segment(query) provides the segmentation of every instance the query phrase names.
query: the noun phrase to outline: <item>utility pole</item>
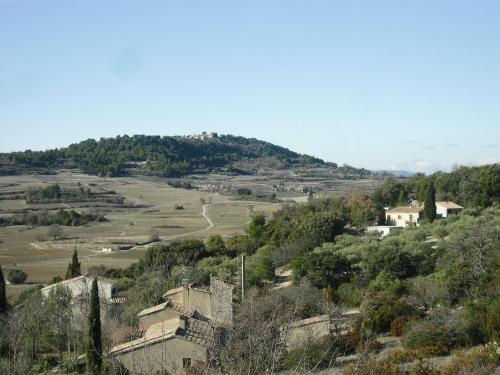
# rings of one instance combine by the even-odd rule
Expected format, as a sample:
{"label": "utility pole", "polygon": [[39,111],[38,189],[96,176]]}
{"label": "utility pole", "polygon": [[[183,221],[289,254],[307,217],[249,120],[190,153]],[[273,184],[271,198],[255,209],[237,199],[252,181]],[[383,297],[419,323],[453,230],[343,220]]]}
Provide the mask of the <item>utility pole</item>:
{"label": "utility pole", "polygon": [[245,256],[243,253],[241,256],[241,296],[243,301],[245,297],[246,276],[245,273]]}

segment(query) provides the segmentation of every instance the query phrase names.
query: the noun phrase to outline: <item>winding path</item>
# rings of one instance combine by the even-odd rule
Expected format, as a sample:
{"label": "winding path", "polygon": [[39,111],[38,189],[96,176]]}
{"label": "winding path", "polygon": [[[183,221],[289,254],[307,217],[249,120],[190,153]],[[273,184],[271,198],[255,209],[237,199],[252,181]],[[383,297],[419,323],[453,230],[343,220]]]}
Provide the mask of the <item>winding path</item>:
{"label": "winding path", "polygon": [[[202,233],[211,229],[215,226],[206,211],[208,204],[204,204],[202,210],[202,215],[209,225],[207,227],[190,232],[169,236],[161,236],[159,241],[154,242],[142,245],[137,245],[127,250],[119,250],[119,252],[127,252],[139,250],[144,249],[144,250],[151,246],[167,243],[168,242],[179,238],[191,236]],[[91,258],[107,255],[110,253],[97,252],[95,254],[85,255],[81,258]],[[51,262],[56,261],[65,261],[69,258],[61,258],[59,259],[51,259],[47,261]],[[44,249],[36,243],[31,243],[32,246],[38,249]],[[32,262],[26,262],[25,264],[35,264]]]}

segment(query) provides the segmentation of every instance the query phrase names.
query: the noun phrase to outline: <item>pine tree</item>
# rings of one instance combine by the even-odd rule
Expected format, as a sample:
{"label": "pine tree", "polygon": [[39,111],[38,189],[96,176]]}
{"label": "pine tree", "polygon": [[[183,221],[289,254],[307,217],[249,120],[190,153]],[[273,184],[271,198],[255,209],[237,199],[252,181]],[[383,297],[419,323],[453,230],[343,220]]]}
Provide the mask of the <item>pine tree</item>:
{"label": "pine tree", "polygon": [[7,303],[6,290],[6,286],[1,266],[0,264],[0,314],[1,314],[7,311],[8,304]]}
{"label": "pine tree", "polygon": [[81,275],[81,265],[78,259],[78,256],[76,246],[73,253],[71,264],[69,262],[68,266],[65,279],[67,280]]}
{"label": "pine tree", "polygon": [[102,352],[101,331],[100,306],[97,278],[94,278],[92,285],[90,296],[90,301],[88,321],[88,332],[86,353],[87,365],[87,373],[93,375],[98,375],[101,373],[102,361]]}
{"label": "pine tree", "polygon": [[435,191],[434,186],[432,182],[430,182],[428,186],[425,194],[424,209],[424,217],[425,221],[430,223],[434,221],[436,217]]}

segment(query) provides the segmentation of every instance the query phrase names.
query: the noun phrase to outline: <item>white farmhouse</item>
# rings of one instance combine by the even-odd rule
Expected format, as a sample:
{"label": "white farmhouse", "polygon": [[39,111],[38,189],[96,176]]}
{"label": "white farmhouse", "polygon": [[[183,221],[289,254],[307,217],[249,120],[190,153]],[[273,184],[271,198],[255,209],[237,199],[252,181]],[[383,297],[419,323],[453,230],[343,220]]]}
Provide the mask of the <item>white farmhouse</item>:
{"label": "white farmhouse", "polygon": [[[386,224],[389,226],[405,227],[410,226],[417,226],[423,217],[424,205],[420,205],[418,203],[413,203],[409,206],[401,206],[390,209],[386,211]],[[445,201],[438,201],[436,204],[436,214],[437,218],[445,218],[453,214],[457,214],[464,209],[463,207],[453,202]]]}
{"label": "white farmhouse", "polygon": [[436,202],[436,211],[437,217],[445,218],[453,214],[457,214],[463,210],[463,207],[453,202],[445,201],[438,201],[440,202]]}
{"label": "white farmhouse", "polygon": [[388,225],[400,227],[416,226],[418,222],[422,219],[423,215],[423,206],[418,207],[406,206],[400,206],[386,211],[386,224]]}

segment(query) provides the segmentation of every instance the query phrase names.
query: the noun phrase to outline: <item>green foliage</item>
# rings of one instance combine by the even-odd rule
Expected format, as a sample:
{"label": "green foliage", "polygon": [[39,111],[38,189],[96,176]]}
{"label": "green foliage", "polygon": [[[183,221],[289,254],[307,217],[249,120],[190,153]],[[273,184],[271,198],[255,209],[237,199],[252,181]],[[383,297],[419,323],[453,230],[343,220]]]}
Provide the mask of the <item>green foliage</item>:
{"label": "green foliage", "polygon": [[500,366],[500,348],[498,342],[493,342],[478,348],[476,348],[470,351],[459,351],[441,370],[441,375],[460,375],[464,374],[485,375],[489,375],[498,372],[498,366]]}
{"label": "green foliage", "polygon": [[312,282],[313,285],[319,288],[324,288],[328,286],[332,287],[336,289],[342,284],[348,282],[353,273],[352,265],[346,256],[334,251],[318,248],[313,251],[303,255],[302,259],[293,263],[292,268],[295,274],[301,277],[305,277]]}
{"label": "green foliage", "polygon": [[336,292],[336,296],[339,303],[346,306],[353,307],[357,307],[361,304],[364,294],[364,289],[361,283],[361,279],[359,275],[356,275],[352,277],[350,282],[341,284],[338,288]]}
{"label": "green foliage", "polygon": [[77,249],[75,247],[72,257],[72,261],[68,265],[68,266],[65,278],[67,280],[81,275],[81,265],[78,259]]}
{"label": "green foliage", "polygon": [[4,277],[1,265],[0,266],[0,314],[6,313],[8,306],[6,294],[6,286]]}
{"label": "green foliage", "polygon": [[238,273],[238,259],[232,259],[226,256],[219,256],[217,257],[208,257],[200,260],[195,266],[191,275],[192,282],[208,285],[210,281],[210,276],[218,277],[227,282],[233,283],[239,274]]}
{"label": "green foliage", "polygon": [[[0,160],[8,161],[4,172],[9,173],[24,171],[42,171],[65,167],[78,167],[84,173],[113,176],[125,174],[131,170],[135,173],[155,175],[164,177],[175,176],[196,171],[207,171],[225,168],[232,170],[235,163],[252,172],[255,168],[255,163],[265,159],[270,167],[282,168],[305,165],[313,166],[326,164],[322,160],[293,152],[285,148],[254,139],[224,135],[203,141],[181,137],[168,137],[137,135],[131,137],[126,135],[112,138],[91,139],[59,149],[40,152],[26,151],[0,155]],[[235,169],[241,173],[246,171]]]}
{"label": "green foliage", "polygon": [[87,373],[94,375],[100,375],[103,361],[101,333],[101,328],[100,305],[98,287],[97,278],[94,278],[92,285],[90,296],[90,300],[88,320],[88,331],[86,347]]}
{"label": "green foliage", "polygon": [[42,288],[42,286],[38,286],[25,290],[23,290],[19,295],[16,302],[17,305],[21,305],[33,298],[37,296]]}
{"label": "green foliage", "polygon": [[268,221],[264,235],[263,240],[277,247],[292,245],[300,249],[308,251],[320,245],[324,242],[332,242],[337,235],[342,233],[344,225],[348,220],[349,212],[344,198],[336,199],[322,199],[314,200],[305,205],[295,205],[286,207],[280,210],[273,215],[272,219]]}
{"label": "green foliage", "polygon": [[378,208],[382,208],[385,206],[395,206],[402,203],[400,197],[404,197],[406,201],[413,199],[421,201],[425,200],[427,190],[429,185],[433,184],[436,190],[436,199],[439,201],[453,201],[465,207],[480,207],[485,208],[500,202],[500,164],[494,164],[477,167],[460,167],[449,173],[437,172],[430,176],[418,175],[404,180],[388,179],[385,184],[374,191],[374,201]]}
{"label": "green foliage", "polygon": [[378,250],[365,260],[367,274],[368,278],[373,279],[381,272],[384,271],[393,279],[403,279],[414,276],[417,274],[416,258],[409,253],[401,249],[402,242],[397,238],[388,238],[381,242]]}
{"label": "green foliage", "polygon": [[258,242],[261,241],[263,233],[264,233],[266,221],[265,216],[261,214],[257,214],[252,217],[252,218],[249,225],[247,230],[247,234],[254,240]]}
{"label": "green foliage", "polygon": [[403,316],[415,316],[417,313],[412,306],[407,303],[404,298],[399,298],[394,295],[387,292],[382,292],[371,296],[363,302],[362,308],[363,320],[362,327],[365,334],[369,335],[389,332],[392,322],[397,318]]}
{"label": "green foliage", "polygon": [[290,237],[291,240],[299,241],[303,249],[307,250],[311,250],[315,247],[327,242],[333,242],[336,236],[342,233],[344,225],[344,221],[336,216],[326,212],[321,212],[314,214],[295,228]]}
{"label": "green foliage", "polygon": [[359,228],[372,224],[376,223],[378,219],[379,213],[376,206],[371,197],[360,192],[358,192],[351,195],[347,202],[347,206],[349,210],[349,220],[352,225]]}
{"label": "green foliage", "polygon": [[111,191],[106,194],[92,192],[89,188],[84,188],[81,184],[76,188],[72,188],[62,187],[58,184],[51,184],[45,187],[29,188],[26,192],[26,203],[55,203],[62,202],[67,203],[71,202],[92,201],[97,201],[111,203],[116,203],[120,204],[124,201],[123,197],[119,196],[113,191]]}
{"label": "green foliage", "polygon": [[19,269],[13,269],[8,272],[7,277],[8,281],[13,284],[21,284],[25,282],[27,278],[27,273]]}
{"label": "green foliage", "polygon": [[261,285],[263,280],[273,281],[274,277],[274,271],[275,269],[271,255],[274,248],[268,245],[258,249],[255,254],[248,258],[247,263],[247,282],[249,286],[256,285]]}
{"label": "green foliage", "polygon": [[247,235],[239,235],[232,237],[226,242],[226,246],[230,254],[234,256],[235,255],[243,254],[250,255],[254,254],[258,247],[258,243],[254,239]]}
{"label": "green foliage", "polygon": [[247,196],[252,195],[252,191],[248,188],[247,187],[243,187],[238,189],[238,195],[245,196]]}
{"label": "green foliage", "polygon": [[424,320],[415,320],[408,323],[403,335],[403,343],[407,349],[424,349],[435,348],[436,354],[447,354],[454,348],[462,346],[470,342],[465,324],[466,323],[461,315],[457,313],[451,313],[448,311],[437,311]]}
{"label": "green foliage", "polygon": [[469,329],[473,338],[473,341],[477,343],[484,343],[500,340],[500,296],[496,295],[489,298],[480,298],[482,299],[472,301],[466,304],[467,312],[467,319],[469,323]]}
{"label": "green foliage", "polygon": [[425,196],[424,207],[424,213],[423,211],[424,219],[425,221],[431,223],[436,219],[436,208],[435,191],[434,186],[432,182],[429,182],[426,192]]}
{"label": "green foliage", "polygon": [[208,252],[212,255],[224,255],[227,251],[224,241],[221,236],[222,235],[216,234],[210,236],[207,241],[206,247]]}
{"label": "green foliage", "polygon": [[137,271],[140,273],[144,271],[159,271],[166,275],[168,275],[171,269],[175,266],[193,266],[198,261],[208,255],[208,253],[204,243],[198,240],[185,240],[183,241],[174,241],[168,244],[149,247],[146,252],[143,259],[140,260]]}
{"label": "green foliage", "polygon": [[374,201],[377,206],[381,209],[386,206],[396,206],[402,203],[403,198],[408,201],[409,197],[409,186],[403,182],[397,180],[393,178],[389,178],[383,185],[375,190],[373,196]]}
{"label": "green foliage", "polygon": [[0,217],[0,226],[22,225],[41,226],[46,226],[56,224],[70,226],[81,226],[91,222],[101,222],[106,220],[105,217],[99,214],[94,214],[85,212],[79,213],[74,210],[64,210],[60,209],[55,213],[50,213],[46,211],[29,213],[25,213],[8,217]]}
{"label": "green foliage", "polygon": [[301,347],[291,350],[284,355],[283,362],[284,369],[296,371],[298,369],[305,370],[329,368],[338,356],[342,356],[354,353],[356,347],[344,336],[340,336],[330,334],[305,344]]}

